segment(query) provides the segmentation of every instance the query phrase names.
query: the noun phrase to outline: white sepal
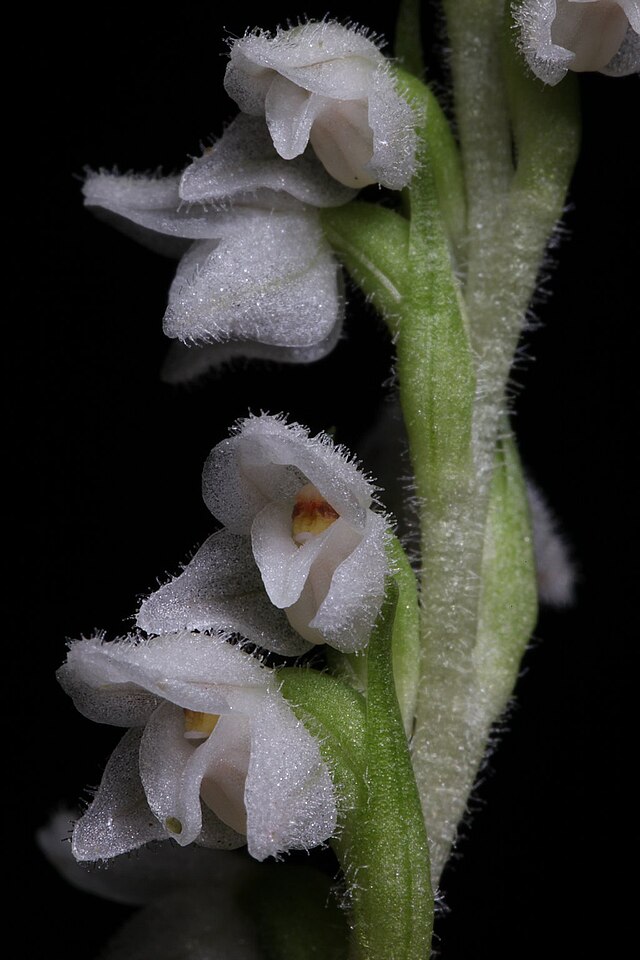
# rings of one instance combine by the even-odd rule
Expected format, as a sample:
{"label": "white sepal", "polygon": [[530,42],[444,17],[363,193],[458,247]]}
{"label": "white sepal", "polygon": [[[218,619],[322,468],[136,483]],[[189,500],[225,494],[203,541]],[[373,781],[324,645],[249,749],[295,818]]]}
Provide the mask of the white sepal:
{"label": "white sepal", "polygon": [[249,539],[223,529],[206,540],[179,576],[166,584],[144,601],[138,613],[137,626],[149,634],[162,634],[185,630],[225,630],[238,634],[262,647],[283,655],[298,656],[307,651],[310,647],[290,626],[284,614],[271,603],[254,560]]}

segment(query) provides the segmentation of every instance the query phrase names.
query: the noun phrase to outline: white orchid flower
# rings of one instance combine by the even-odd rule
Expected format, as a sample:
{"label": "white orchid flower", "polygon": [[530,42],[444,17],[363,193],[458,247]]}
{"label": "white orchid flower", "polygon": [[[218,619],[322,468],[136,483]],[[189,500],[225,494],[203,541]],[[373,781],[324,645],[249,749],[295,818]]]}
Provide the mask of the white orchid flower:
{"label": "white orchid flower", "polygon": [[595,71],[612,76],[628,75],[640,70],[640,0],[524,0],[515,10],[515,19],[520,28],[522,50],[533,72],[546,83],[553,85],[559,82],[569,70],[578,72]]}
{"label": "white orchid flower", "polygon": [[195,842],[204,846],[232,849],[246,843],[250,854],[259,861],[290,849],[307,849],[325,841],[336,829],[336,805],[330,776],[316,742],[295,717],[278,690],[275,674],[237,646],[228,643],[223,635],[209,636],[182,632],[142,642],[131,639],[106,643],[99,637],[74,642],[57,677],[81,713],[95,721],[130,728],[112,754],[93,802],[73,828],[72,851],[78,861],[109,859],[153,841],[172,838],[182,846]]}
{"label": "white orchid flower", "polygon": [[[164,333],[186,344],[207,344],[206,366],[224,362],[229,352],[241,354],[244,343],[250,356],[309,363],[330,352],[339,337],[343,314],[341,272],[321,229],[317,208],[346,203],[354,193],[328,176],[310,150],[292,166],[276,155],[263,122],[239,115],[213,147],[187,167],[181,176],[160,177],[90,172],[84,183],[85,206],[158,252],[181,256],[164,319]],[[178,379],[191,377],[189,365],[184,363]]]}
{"label": "white orchid flower", "polygon": [[233,42],[225,78],[225,88],[244,113],[265,117],[276,149],[281,156],[290,160],[302,154],[309,142],[331,175],[347,186],[359,188],[377,182],[392,189],[400,189],[409,183],[415,170],[417,137],[413,109],[397,90],[387,60],[378,47],[363,31],[326,20],[321,22],[310,22],[285,30],[279,28],[273,36],[259,30]]}
{"label": "white orchid flower", "polygon": [[366,645],[384,596],[384,578],[388,568],[385,551],[387,519],[371,509],[375,489],[345,453],[326,436],[311,437],[304,427],[284,423],[280,418],[264,415],[243,420],[233,435],[213,448],[202,473],[204,502],[224,527],[205,542],[181,575],[147,598],[139,612],[137,626],[151,634],[183,629],[200,630],[223,628],[236,631],[262,647],[287,655],[301,654],[313,644],[327,643],[343,651],[356,651]]}

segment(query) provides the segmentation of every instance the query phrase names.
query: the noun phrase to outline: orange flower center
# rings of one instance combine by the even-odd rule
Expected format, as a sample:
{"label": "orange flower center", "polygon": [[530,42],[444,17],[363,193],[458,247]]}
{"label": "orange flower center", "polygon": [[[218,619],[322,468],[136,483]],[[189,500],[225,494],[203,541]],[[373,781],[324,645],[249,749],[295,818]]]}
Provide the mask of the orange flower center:
{"label": "orange flower center", "polygon": [[312,483],[308,483],[298,491],[292,513],[292,536],[295,543],[301,545],[321,533],[334,523],[339,515]]}

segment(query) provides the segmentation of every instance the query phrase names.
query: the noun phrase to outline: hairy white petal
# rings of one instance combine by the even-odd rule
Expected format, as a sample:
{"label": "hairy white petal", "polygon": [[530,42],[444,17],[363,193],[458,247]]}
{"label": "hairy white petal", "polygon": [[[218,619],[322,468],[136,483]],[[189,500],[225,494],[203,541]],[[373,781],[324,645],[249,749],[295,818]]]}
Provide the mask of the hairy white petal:
{"label": "hairy white petal", "polygon": [[354,192],[331,178],[310,150],[293,163],[286,163],[274,150],[264,121],[240,116],[211,149],[190,164],[181,176],[158,177],[100,172],[88,174],[83,189],[86,206],[154,250],[181,257],[163,322],[166,335],[189,343],[234,342],[234,355],[264,355],[262,345],[271,358],[310,362],[327,354],[339,337],[344,311],[340,268],[323,234],[316,208],[344,204]]}
{"label": "hairy white petal", "polygon": [[166,835],[165,830],[150,812],[138,770],[138,752],[142,734],[140,730],[132,729],[126,733],[112,754],[106,766],[100,786],[92,803],[76,824],[72,835],[72,852],[77,861],[92,861],[111,858],[135,849],[153,840],[163,839]]}
{"label": "hairy white petal", "polygon": [[340,315],[326,338],[306,347],[292,347],[285,345],[275,345],[239,339],[222,341],[210,344],[183,344],[176,340],[170,347],[161,370],[161,379],[168,384],[179,384],[193,382],[215,370],[243,359],[260,360],[268,362],[303,364],[311,363],[321,359],[333,350],[342,334],[342,315]]}
{"label": "hairy white petal", "polygon": [[369,124],[373,134],[373,156],[365,168],[382,184],[394,190],[400,190],[410,182],[416,167],[416,142],[414,110],[406,100],[398,94],[385,67],[380,65],[375,74],[373,81],[374,95],[369,96]]}
{"label": "hairy white petal", "polygon": [[277,607],[288,608],[298,600],[305,584],[309,580],[317,605],[324,600],[335,568],[355,547],[361,539],[361,534],[340,518],[324,531],[312,537],[300,547],[292,540],[291,529],[292,502],[271,503],[256,517],[252,529],[252,545],[255,558],[271,600]]}
{"label": "hairy white petal", "polygon": [[341,205],[353,198],[354,192],[330,177],[311,151],[306,151],[295,163],[287,162],[274,150],[272,140],[264,120],[240,113],[213,146],[186,168],[180,181],[179,192],[181,199],[188,202],[206,203],[232,198],[234,202],[268,209],[299,208],[299,202],[318,207],[329,207]]}
{"label": "hairy white petal", "polygon": [[[261,31],[251,33],[233,43],[225,78],[225,88],[244,112],[254,113],[245,104],[255,91],[264,101],[275,72],[281,74],[306,90],[336,99],[355,99],[366,96],[369,63],[377,64],[384,61],[384,56],[364,31],[346,27],[337,22],[325,20],[320,22],[310,22],[288,29],[278,29],[273,36]],[[248,84],[245,75],[253,82]]]}
{"label": "hairy white petal", "polygon": [[515,10],[515,17],[521,31],[521,44],[524,55],[535,74],[549,84],[557,84],[569,70],[580,72],[595,71],[618,76],[626,75],[640,70],[640,3],[636,0],[526,0]]}
{"label": "hairy white petal", "polygon": [[225,630],[238,633],[252,642],[278,653],[296,656],[305,652],[309,647],[288,625],[285,616],[269,601],[260,573],[255,563],[249,540],[222,529],[205,541],[181,575],[162,587],[143,602],[137,617],[137,626],[149,633],[162,634],[183,630]]}
{"label": "hairy white petal", "polygon": [[301,155],[308,145],[312,126],[324,105],[324,99],[303,89],[284,77],[276,74],[271,84],[265,102],[265,119],[276,150],[286,160],[291,160]]}
{"label": "hairy white petal", "polygon": [[287,424],[277,416],[263,415],[243,420],[235,435],[215,447],[206,461],[203,472],[203,494],[205,502],[213,514],[234,532],[249,534],[256,515],[269,501],[293,498],[305,483],[311,482],[338,513],[353,526],[363,529],[366,523],[366,512],[372,501],[375,491],[355,463],[326,437],[311,437],[306,429],[296,424]]}
{"label": "hairy white petal", "polygon": [[[325,436],[311,437],[306,429],[266,414],[241,421],[233,435],[213,448],[204,466],[202,483],[204,502],[225,527],[206,541],[180,575],[150,596],[140,607],[136,625],[149,633],[163,634],[169,631],[226,629],[238,633],[262,647],[286,655],[299,655],[316,643],[327,642],[341,650],[352,651],[365,647],[383,599],[386,565],[386,519],[370,510],[375,490],[351,459]],[[325,499],[330,522],[309,535],[303,544],[294,538],[293,515],[299,493],[310,484],[318,490],[320,505],[310,505],[311,519]],[[192,691],[171,680],[171,699],[180,705],[210,713],[221,711],[210,704],[211,691],[195,706]],[[172,649],[180,640],[158,637]],[[144,685],[156,693],[147,676]]]}
{"label": "hairy white petal", "polygon": [[102,695],[108,694],[103,688],[122,683],[136,685],[159,699],[167,699],[187,709],[212,713],[228,711],[228,686],[261,687],[268,683],[270,675],[254,658],[244,655],[221,636],[205,636],[184,631],[157,637],[145,642],[127,639],[103,644],[94,639],[78,641],[71,646],[67,661],[79,672],[84,671],[83,678],[87,686],[93,687]]}
{"label": "hairy white petal", "polygon": [[384,581],[388,566],[385,550],[386,522],[383,516],[369,512],[365,532],[350,554],[335,568],[327,594],[310,624],[311,628],[319,630],[327,643],[340,650],[350,652],[365,647],[372,631],[384,597]]}
{"label": "hairy white petal", "polygon": [[[165,827],[167,836],[172,836],[182,847],[199,838],[202,827],[202,816],[200,789],[202,781],[210,769],[215,770],[217,748],[217,727],[209,737],[200,742],[186,739],[184,735],[184,712],[172,703],[165,702],[155,713],[145,728],[140,748],[140,774],[149,806],[154,814]],[[227,824],[221,822],[218,826],[216,846],[232,849],[244,844],[244,837]],[[247,722],[242,717],[230,723],[244,730]],[[215,771],[223,780],[225,771]]]}
{"label": "hairy white petal", "polygon": [[163,178],[129,174],[123,175],[102,171],[89,173],[83,185],[84,205],[136,239],[155,248],[158,235],[176,238],[181,242],[165,251],[162,246],[159,252],[179,253],[184,251],[188,240],[216,237],[220,235],[212,228],[217,219],[216,212],[208,210],[201,205],[191,206],[181,201],[179,194],[179,176],[172,176]]}
{"label": "hairy white petal", "polygon": [[143,726],[160,702],[160,698],[127,679],[127,675],[110,656],[112,645],[104,643],[100,636],[72,642],[65,664],[57,671],[57,678],[65,692],[70,696],[79,712],[93,721],[125,727]]}
{"label": "hairy white petal", "polygon": [[225,73],[224,84],[226,92],[236,103],[244,114],[254,117],[264,118],[264,106],[273,78],[273,71],[268,67],[259,66],[259,61],[255,56],[255,49],[247,48],[246,37],[241,42],[237,42],[231,47],[230,60]]}
{"label": "hairy white petal", "polygon": [[219,241],[196,243],[181,261],[170,291],[164,322],[164,333],[184,341],[253,340],[273,346],[307,348],[327,339],[342,316],[342,301],[338,277],[338,265],[323,235],[316,215],[310,211],[298,214],[267,214],[253,211],[251,215],[234,221],[241,229]]}
{"label": "hairy white petal", "polygon": [[289,159],[300,156],[309,141],[331,175],[346,186],[359,188],[376,181],[393,189],[399,189],[407,185],[414,173],[416,149],[415,119],[412,109],[397,91],[386,60],[374,42],[360,31],[326,20],[319,23],[310,22],[287,30],[278,29],[273,36],[258,30],[233,43],[225,78],[227,92],[247,114],[265,116],[276,149],[282,157]]}
{"label": "hairy white petal", "polygon": [[318,743],[308,732],[281,697],[270,696],[263,699],[252,726],[252,748],[246,784],[245,801],[247,812],[247,837],[249,853],[259,861],[288,849],[310,849],[334,834],[336,826],[335,795],[329,771],[321,758]]}
{"label": "hairy white petal", "polygon": [[251,862],[243,855],[235,855],[228,851],[217,853],[195,844],[183,849],[176,845],[163,842],[153,842],[138,849],[134,855],[116,857],[103,863],[79,862],[73,857],[71,846],[71,834],[78,815],[70,810],[61,810],[53,816],[47,824],[37,832],[36,839],[38,846],[47,859],[70,884],[83,891],[118,903],[137,905],[151,902],[189,885],[201,887],[206,883],[218,882],[221,887],[236,883],[251,868]]}

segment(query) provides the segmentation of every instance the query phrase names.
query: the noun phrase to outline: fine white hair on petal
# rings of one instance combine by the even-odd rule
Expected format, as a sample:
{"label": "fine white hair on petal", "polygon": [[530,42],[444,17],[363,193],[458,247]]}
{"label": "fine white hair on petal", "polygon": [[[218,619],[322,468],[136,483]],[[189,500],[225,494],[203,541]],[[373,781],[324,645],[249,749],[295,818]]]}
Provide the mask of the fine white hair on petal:
{"label": "fine white hair on petal", "polygon": [[398,190],[408,185],[416,168],[416,146],[417,142],[415,130],[416,120],[413,107],[399,95],[391,83],[387,67],[379,66],[374,77],[375,96],[369,98],[369,123],[373,133],[374,152],[368,166],[377,181],[392,189]]}
{"label": "fine white hair on petal", "polygon": [[264,120],[240,113],[229,125],[221,137],[199,157],[195,159],[183,172],[178,189],[180,198],[185,202],[206,204],[229,199],[248,205],[273,209],[299,209],[301,203],[320,208],[339,206],[354,198],[355,192],[329,176],[311,149],[304,152],[295,164],[287,162],[274,150],[270,135]]}
{"label": "fine white hair on petal", "polygon": [[262,699],[251,732],[251,753],[245,791],[248,845],[249,853],[259,861],[288,849],[309,849],[322,843],[335,832],[337,822],[334,790],[329,770],[321,759],[318,743],[297,719],[283,698],[270,697]]}
{"label": "fine white hair on petal", "polygon": [[257,513],[271,501],[293,497],[304,483],[311,482],[345,520],[362,530],[366,524],[366,512],[375,498],[375,487],[368,480],[348,453],[325,435],[311,436],[307,428],[295,423],[286,423],[283,417],[263,414],[244,419],[237,425],[232,436],[219,444],[211,451],[203,470],[203,498],[214,516],[235,532],[248,534]]}
{"label": "fine white hair on petal", "polygon": [[[303,23],[290,28],[278,28],[273,35],[258,28],[231,42],[230,61],[225,78],[225,89],[245,113],[259,116],[264,113],[263,104],[273,78],[270,71],[280,74],[310,92],[338,99],[359,99],[367,93],[368,61],[378,63],[385,59],[377,42],[369,36],[366,28],[345,26],[336,21],[322,20]],[[244,72],[255,78],[254,85],[246,85],[238,73]],[[350,58],[356,59],[355,69],[351,69]]]}
{"label": "fine white hair on petal", "polygon": [[[226,635],[206,636],[184,631],[158,637],[151,643],[130,638],[109,642],[94,638],[72,642],[65,664],[58,670],[58,678],[65,691],[75,700],[77,689],[86,702],[91,688],[98,703],[95,709],[98,714],[109,709],[109,703],[120,714],[123,685],[136,686],[159,701],[165,699],[170,691],[172,702],[195,711],[218,712],[229,709],[225,692],[226,684],[262,687],[268,677],[257,659],[241,655],[226,639]],[[87,715],[93,720],[93,714],[87,710]],[[124,725],[130,724],[123,717]]]}
{"label": "fine white hair on petal", "polygon": [[182,259],[171,287],[163,329],[167,336],[189,342],[252,340],[271,346],[306,349],[328,340],[344,314],[338,265],[322,232],[317,214],[311,210],[295,213],[268,213],[253,211],[219,222],[218,240],[196,242]]}
{"label": "fine white hair on petal", "polygon": [[232,43],[225,81],[226,90],[246,114],[265,117],[275,148],[284,159],[291,160],[303,153],[309,141],[331,175],[346,186],[358,188],[377,182],[392,189],[399,189],[407,185],[415,171],[417,138],[415,130],[416,121],[412,108],[397,90],[386,59],[375,42],[364,31],[328,20],[309,22],[284,30],[279,28],[273,36],[257,29]]}
{"label": "fine white hair on petal", "polygon": [[94,172],[90,171],[83,182],[84,205],[95,214],[145,246],[171,256],[181,256],[194,239],[210,238],[217,235],[213,229],[216,214],[201,205],[190,206],[182,202],[179,195],[180,178],[176,176],[162,177],[137,174],[120,174],[103,171]]}
{"label": "fine white hair on petal", "polygon": [[540,602],[555,607],[565,607],[571,605],[574,600],[576,574],[566,542],[558,530],[558,525],[542,493],[531,481],[527,481],[527,494],[532,522],[534,554]]}
{"label": "fine white hair on petal", "polygon": [[525,0],[514,8],[514,19],[520,31],[520,44],[524,55],[534,73],[546,83],[553,85],[559,82],[569,70],[578,72],[595,71],[612,76],[624,76],[640,70],[640,3],[636,0]]}
{"label": "fine white hair on petal", "polygon": [[274,672],[224,637],[180,632],[142,641],[129,638],[112,643],[96,642],[96,637],[74,643],[59,676],[67,692],[87,701],[89,687],[102,705],[97,713],[105,721],[108,704],[113,701],[118,723],[123,721],[118,689],[123,683],[139,687],[159,700],[142,728],[130,728],[114,752],[92,803],[73,829],[72,852],[78,861],[108,859],[156,840],[172,838],[182,846],[195,842],[228,850],[247,843],[253,856],[260,860],[292,848],[307,848],[328,839],[336,825],[335,797],[329,773],[314,739],[297,720],[282,697]]}
{"label": "fine white hair on petal", "polygon": [[78,812],[62,808],[36,833],[36,843],[47,859],[70,884],[83,891],[116,902],[131,905],[138,905],[151,902],[189,885],[201,887],[206,883],[219,883],[221,887],[233,884],[247,872],[251,873],[251,863],[244,855],[230,851],[214,851],[195,844],[183,849],[176,845],[163,842],[153,842],[139,848],[133,856],[118,856],[105,863],[79,862],[73,857],[71,846],[72,829],[79,818]]}
{"label": "fine white hair on petal", "polygon": [[225,366],[236,364],[243,360],[256,360],[270,363],[303,364],[312,363],[324,357],[334,349],[342,334],[342,323],[340,319],[333,327],[325,339],[305,347],[266,344],[249,340],[226,340],[200,344],[184,344],[178,340],[172,343],[166,356],[161,371],[161,378],[165,383],[177,385],[194,382]]}
{"label": "fine white hair on petal", "polygon": [[163,634],[183,630],[224,630],[236,632],[248,640],[279,654],[298,657],[310,647],[290,626],[285,615],[270,602],[253,556],[248,538],[238,536],[223,529],[206,540],[180,575],[159,589],[143,602],[137,616],[137,626],[149,634]]}
{"label": "fine white hair on petal", "polygon": [[166,838],[166,830],[150,813],[139,773],[138,753],[143,730],[132,728],[123,737],[108,761],[98,790],[90,806],[74,827],[72,838],[72,852],[77,861],[92,861],[108,859],[138,848],[152,841]]}

